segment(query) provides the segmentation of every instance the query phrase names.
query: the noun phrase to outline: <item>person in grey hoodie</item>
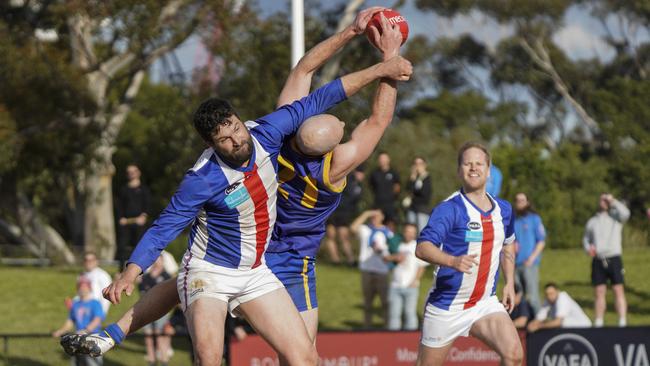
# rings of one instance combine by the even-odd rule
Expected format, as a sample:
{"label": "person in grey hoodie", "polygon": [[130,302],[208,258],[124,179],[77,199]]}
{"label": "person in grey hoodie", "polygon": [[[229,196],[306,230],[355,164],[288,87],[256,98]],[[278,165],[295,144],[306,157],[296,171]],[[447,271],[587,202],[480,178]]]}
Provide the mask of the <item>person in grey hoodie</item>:
{"label": "person in grey hoodie", "polygon": [[615,307],[620,319],[618,325],[622,327],[626,326],[627,304],[624,291],[624,270],[621,257],[622,251],[622,226],[630,217],[630,210],[621,202],[608,193],[600,195],[599,210],[587,223],[583,239],[584,248],[592,258],[592,283],[594,287],[595,301],[594,305],[595,315],[594,327],[603,327],[603,320],[606,308],[606,300],[607,282],[610,281],[615,295]]}

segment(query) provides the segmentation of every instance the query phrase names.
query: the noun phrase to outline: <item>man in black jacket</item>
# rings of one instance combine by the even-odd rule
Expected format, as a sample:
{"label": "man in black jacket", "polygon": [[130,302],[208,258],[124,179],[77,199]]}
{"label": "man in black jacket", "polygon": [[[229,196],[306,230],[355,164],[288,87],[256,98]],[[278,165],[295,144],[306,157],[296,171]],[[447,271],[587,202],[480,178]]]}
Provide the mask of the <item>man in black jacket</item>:
{"label": "man in black jacket", "polygon": [[428,174],[426,161],[419,156],[414,158],[411,170],[411,174],[407,186],[408,196],[404,199],[403,204],[407,209],[407,222],[416,225],[419,233],[425,227],[429,218],[431,197],[432,193],[431,176]]}

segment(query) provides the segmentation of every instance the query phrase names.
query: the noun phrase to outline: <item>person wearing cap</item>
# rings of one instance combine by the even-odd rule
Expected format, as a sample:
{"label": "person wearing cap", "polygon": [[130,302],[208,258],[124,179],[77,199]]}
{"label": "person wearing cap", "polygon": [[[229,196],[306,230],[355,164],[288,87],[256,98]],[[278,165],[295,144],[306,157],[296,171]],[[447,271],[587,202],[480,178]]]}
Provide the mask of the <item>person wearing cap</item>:
{"label": "person wearing cap", "polygon": [[[91,280],[86,277],[82,276],[78,278],[77,287],[78,299],[74,300],[67,319],[61,327],[52,333],[53,338],[57,338],[73,330],[79,333],[94,333],[101,330],[101,324],[105,316],[101,305],[99,301],[93,298],[91,285]],[[72,357],[72,365],[83,366],[101,366],[103,362],[102,356],[94,358],[88,355],[83,355],[79,354]]]}

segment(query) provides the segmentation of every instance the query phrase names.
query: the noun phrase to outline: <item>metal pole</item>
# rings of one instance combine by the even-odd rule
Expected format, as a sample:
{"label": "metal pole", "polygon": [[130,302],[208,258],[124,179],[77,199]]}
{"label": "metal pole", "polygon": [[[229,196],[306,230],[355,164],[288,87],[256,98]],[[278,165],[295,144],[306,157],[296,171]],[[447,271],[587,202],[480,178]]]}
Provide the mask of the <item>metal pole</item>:
{"label": "metal pole", "polygon": [[291,67],[293,68],[303,56],[305,51],[304,40],[304,4],[303,0],[292,0],[292,19],[291,28],[292,34],[291,38],[292,42],[292,58]]}

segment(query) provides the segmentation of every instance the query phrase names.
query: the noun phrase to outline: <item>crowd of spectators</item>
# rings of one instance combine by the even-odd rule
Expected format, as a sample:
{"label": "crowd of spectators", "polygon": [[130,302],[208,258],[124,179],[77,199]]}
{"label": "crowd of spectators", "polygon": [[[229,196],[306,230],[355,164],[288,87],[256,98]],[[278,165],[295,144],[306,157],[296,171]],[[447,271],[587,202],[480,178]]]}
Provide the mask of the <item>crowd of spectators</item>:
{"label": "crowd of spectators", "polygon": [[[432,180],[423,157],[415,157],[403,190],[398,173],[391,167],[389,153],[381,152],[378,156],[376,169],[371,172],[367,183],[363,165],[349,176],[340,205],[328,222],[326,236],[323,242],[328,259],[335,264],[345,264],[360,268],[365,328],[373,328],[373,314],[379,313],[384,327],[390,330],[416,330],[419,326],[417,310],[421,279],[428,264],[415,256],[418,235],[428,222],[432,201]],[[543,329],[563,327],[591,327],[592,322],[576,301],[552,281],[544,286],[544,302],[540,300],[540,267],[546,240],[546,232],[543,221],[525,192],[518,192],[514,199],[516,246],[515,307],[510,316],[517,328],[533,332]],[[583,241],[585,251],[592,259],[591,281],[594,291],[594,327],[604,326],[606,286],[611,284],[615,297],[615,307],[619,317],[618,326],[626,326],[627,305],[625,300],[621,242],[623,224],[629,219],[630,210],[610,194],[602,194],[599,199],[598,210],[586,225]],[[83,255],[83,271],[77,278],[77,296],[67,302],[69,314],[64,324],[52,334],[57,337],[72,330],[92,332],[100,329],[111,303],[102,297],[101,290],[111,283],[111,276],[100,267],[96,253],[88,252]],[[117,214],[119,244],[116,258],[122,265],[146,228],[150,199],[149,189],[142,183],[139,167],[130,164],[127,168],[128,183],[121,189],[117,207]],[[169,315],[145,327],[146,362],[166,366],[172,353],[170,336],[176,332]],[[158,283],[174,276],[178,270],[178,264],[172,255],[164,251],[162,255],[140,280],[139,289],[143,293]],[[489,194],[496,197],[501,193],[502,172],[493,163],[487,186]],[[246,324],[231,319],[229,324],[234,338],[243,339]],[[373,209],[360,211],[365,184],[371,188]],[[76,356],[72,364],[102,365],[102,359]],[[375,297],[380,299],[381,309],[372,309]],[[354,254],[353,241],[359,242],[358,255]]]}
{"label": "crowd of spectators", "polygon": [[[330,260],[337,264],[344,263],[338,253],[337,238],[345,255],[345,263],[359,267],[362,277],[364,318],[363,326],[372,327],[373,299],[380,297],[382,320],[389,330],[418,328],[416,313],[420,282],[425,266],[414,254],[417,236],[427,223],[431,212],[433,184],[425,158],[418,156],[413,159],[408,179],[402,183],[397,171],[392,168],[390,155],[386,152],[379,152],[375,169],[371,171],[367,183],[362,166],[350,177],[340,206],[330,220],[324,246]],[[516,260],[515,282],[517,291],[517,307],[511,316],[517,327],[531,331],[555,326],[572,327],[592,326],[589,319],[567,292],[559,290],[555,283],[547,283],[544,288],[545,300],[540,299],[540,267],[546,242],[546,232],[542,217],[538,214],[526,192],[517,192],[513,204],[515,212]],[[624,291],[623,266],[621,258],[621,236],[622,226],[631,214],[626,206],[610,194],[600,196],[598,212],[586,224],[583,242],[586,253],[592,257],[592,283],[594,291],[594,327],[604,326],[606,286],[610,283],[615,296],[615,306],[619,317],[618,326],[625,326],[627,309]],[[498,197],[501,192],[503,177],[501,170],[492,163],[486,189],[491,196]],[[360,206],[365,183],[370,187],[372,209],[362,211]],[[358,257],[352,260],[352,238],[359,242]]]}

